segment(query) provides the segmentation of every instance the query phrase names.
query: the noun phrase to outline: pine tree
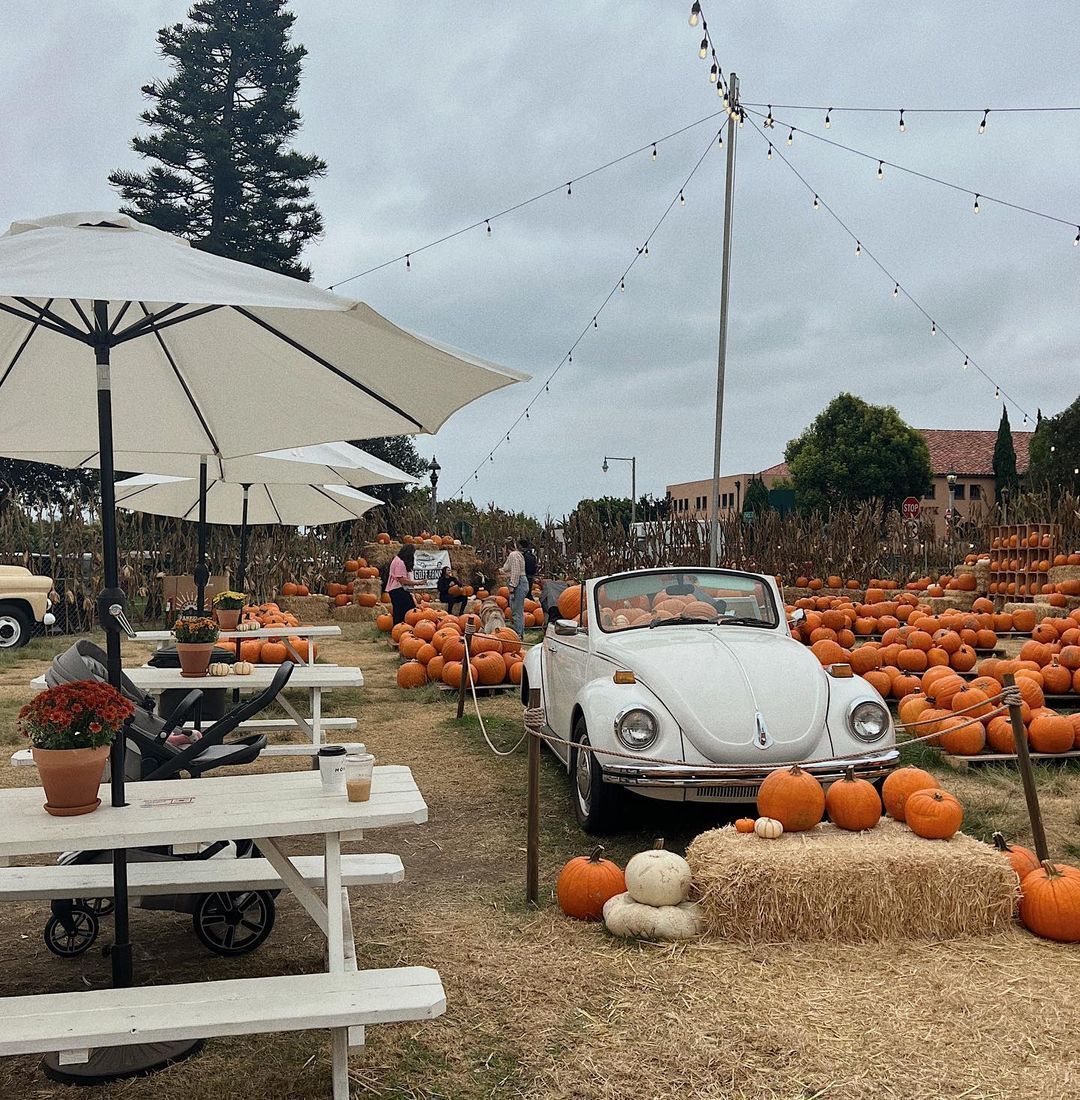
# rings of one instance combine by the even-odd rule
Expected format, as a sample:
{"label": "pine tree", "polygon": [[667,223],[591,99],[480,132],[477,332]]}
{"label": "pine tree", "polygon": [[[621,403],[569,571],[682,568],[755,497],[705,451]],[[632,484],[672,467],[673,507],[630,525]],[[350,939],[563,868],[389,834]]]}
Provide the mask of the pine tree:
{"label": "pine tree", "polygon": [[161,28],[156,37],[162,54],[173,63],[173,75],[141,89],[152,105],[140,115],[152,133],[133,137],[132,149],[152,162],[145,173],[117,170],[108,177],[125,202],[124,211],[165,231],[182,235],[204,250],[307,280],[312,272],[297,259],[306,243],[322,233],[323,221],[311,197],[309,181],[324,174],[327,166],[318,156],[301,154],[288,146],[302,122],[295,106],[305,48],[291,43],[288,35],[296,17],[285,9],[285,0],[198,0],[188,12],[188,23]]}
{"label": "pine tree", "polygon": [[1003,489],[1008,489],[1010,493],[1015,493],[1018,483],[1016,456],[1007,409],[1003,404],[1002,413],[993,454],[992,464],[995,482],[995,499],[1000,502]]}

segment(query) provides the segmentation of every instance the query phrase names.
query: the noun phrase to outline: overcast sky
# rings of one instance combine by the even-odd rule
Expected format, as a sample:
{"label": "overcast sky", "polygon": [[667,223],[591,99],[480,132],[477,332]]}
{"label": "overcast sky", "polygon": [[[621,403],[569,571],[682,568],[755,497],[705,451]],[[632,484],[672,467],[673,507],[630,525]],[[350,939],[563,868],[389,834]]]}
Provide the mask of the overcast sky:
{"label": "overcast sky", "polygon": [[[601,473],[603,455],[637,455],[639,492],[662,495],[666,484],[710,475],[714,406],[724,152],[714,148],[593,331],[591,318],[712,139],[715,119],[593,177],[471,233],[341,287],[405,326],[536,376],[462,410],[420,448],[437,454],[447,496],[468,478],[467,496],[540,515],[565,513],[581,496],[628,493],[630,472],[620,463]],[[299,102],[305,121],[297,146],[328,161],[328,176],[314,186],[327,234],[306,253],[319,285],[334,283],[518,202],[718,110],[684,0],[551,0],[540,3],[358,3],[353,0],[294,0],[294,37],[309,50]],[[947,6],[935,0],[729,3],[706,2],[724,70],[737,70],[746,102],[908,107],[903,135],[896,114],[834,114],[828,131],[820,111],[775,110],[777,118],[926,173],[1080,224],[1080,114],[991,114],[985,135],[977,134],[980,115],[916,115],[916,107],[1080,106],[1080,6],[1075,1]],[[891,285],[807,192],[748,123],[739,136],[723,467],[728,474],[759,470],[781,459],[784,445],[841,389],[894,405],[916,427],[996,428],[1001,410],[993,392],[910,304],[893,300]],[[798,134],[789,149],[779,124],[772,139],[869,248],[1027,412],[1057,413],[1080,391],[1080,249],[1071,246],[1076,230],[983,201],[974,217],[971,197],[886,169]],[[143,105],[139,86],[166,71],[153,39],[157,27],[183,19],[188,3],[178,0],[6,0],[0,6],[0,222],[55,211],[116,208],[107,172],[140,163],[128,147]],[[590,328],[574,357],[505,444],[507,428],[586,326]],[[471,471],[501,438],[505,443],[474,481]]]}

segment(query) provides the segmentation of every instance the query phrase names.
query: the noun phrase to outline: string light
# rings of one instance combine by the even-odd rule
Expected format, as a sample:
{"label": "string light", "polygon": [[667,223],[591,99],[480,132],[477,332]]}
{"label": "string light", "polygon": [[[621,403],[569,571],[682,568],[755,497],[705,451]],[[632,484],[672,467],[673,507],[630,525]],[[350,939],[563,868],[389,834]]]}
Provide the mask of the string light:
{"label": "string light", "polygon": [[567,196],[572,196],[572,185],[570,181],[568,181],[566,187],[567,187],[566,192]]}
{"label": "string light", "polygon": [[406,268],[411,270],[411,263],[410,254],[407,253],[405,257],[406,261]]}
{"label": "string light", "polygon": [[861,256],[862,251],[861,247],[861,243],[857,239],[856,244],[855,255],[857,257]]}
{"label": "string light", "polygon": [[824,122],[824,126],[827,130],[831,128],[831,112],[832,108],[830,107],[826,113]]}
{"label": "string light", "polygon": [[995,385],[995,399],[1000,399],[1000,387],[997,385]]}
{"label": "string light", "polygon": [[969,365],[969,356],[965,353],[963,365],[963,369],[967,369]]}
{"label": "string light", "polygon": [[787,138],[787,145],[790,146],[793,144],[793,139],[795,132],[795,128],[792,126],[789,131],[789,134]]}
{"label": "string light", "polygon": [[710,73],[710,82],[715,84],[718,80],[718,72],[719,74],[718,64],[714,61],[711,66]]}
{"label": "string light", "polygon": [[813,199],[813,209],[815,210],[819,209],[820,205],[818,197],[815,192]]}
{"label": "string light", "polygon": [[978,128],[978,133],[983,134],[986,130],[988,114],[990,113],[990,109],[987,107],[984,111],[983,116]]}
{"label": "string light", "polygon": [[685,206],[685,198],[683,193],[680,189],[679,196],[679,202],[680,206]]}
{"label": "string light", "polygon": [[708,40],[704,37],[701,41],[699,49],[699,57],[704,60],[708,55]]}
{"label": "string light", "polygon": [[486,227],[486,231],[488,235],[491,235],[492,231],[490,223],[490,220],[486,219],[485,221]]}
{"label": "string light", "polygon": [[[723,146],[723,135],[722,130],[718,132],[717,138],[717,142],[718,146]],[[1080,229],[1080,227],[1077,228]]]}
{"label": "string light", "polygon": [[768,113],[764,123],[765,127],[772,129],[775,125],[775,121],[772,115],[772,110],[771,105],[768,108]]}
{"label": "string light", "polygon": [[980,211],[979,202],[979,194],[976,194],[975,196],[973,208],[973,213],[977,215]]}
{"label": "string light", "polygon": [[932,320],[931,327],[931,335],[936,335],[937,331],[936,326],[936,322]]}
{"label": "string light", "polygon": [[689,25],[692,27],[696,27],[699,21],[701,10],[699,0],[694,0],[691,9],[691,13],[689,19]]}
{"label": "string light", "polygon": [[899,130],[901,133],[906,132],[906,127],[904,117],[904,109],[900,109],[899,114]]}
{"label": "string light", "polygon": [[1028,425],[1028,418],[1026,412],[1023,417],[1022,426],[1027,427]]}
{"label": "string light", "polygon": [[657,148],[656,143],[653,143],[652,148],[651,158],[653,161],[657,161]]}
{"label": "string light", "polygon": [[596,329],[598,328],[598,323],[597,318],[594,314],[593,321],[593,328]]}
{"label": "string light", "polygon": [[881,182],[884,178],[883,165],[883,161],[879,160],[878,162],[877,179]]}
{"label": "string light", "polygon": [[620,291],[626,292],[625,291],[625,280],[621,278],[620,281]]}
{"label": "string light", "polygon": [[1080,226],[1077,226],[1077,235],[1073,242],[1074,246],[1080,246]]}
{"label": "string light", "polygon": [[898,299],[899,293],[899,284],[894,282],[894,287],[892,295],[893,299]]}

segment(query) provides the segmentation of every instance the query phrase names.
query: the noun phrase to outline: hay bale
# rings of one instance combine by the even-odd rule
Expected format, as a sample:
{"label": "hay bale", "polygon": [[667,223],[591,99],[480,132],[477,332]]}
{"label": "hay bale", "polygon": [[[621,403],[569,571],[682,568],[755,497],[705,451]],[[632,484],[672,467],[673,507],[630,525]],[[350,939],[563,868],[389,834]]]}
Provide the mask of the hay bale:
{"label": "hay bale", "polygon": [[1070,609],[1068,604],[1064,607],[1056,607],[1047,603],[1029,600],[1004,603],[1003,611],[1007,613],[1013,613],[1020,610],[1031,610],[1036,616],[1037,621],[1047,617],[1067,617]]}
{"label": "hay bale", "polygon": [[1018,891],[1016,876],[993,848],[960,833],[947,842],[920,839],[902,824],[884,818],[875,829],[862,833],[847,832],[825,823],[806,833],[790,833],[773,842],[737,832],[730,826],[702,833],[686,850],[704,915],[706,935],[756,942],[824,941],[854,943],[896,940],[932,940],[997,933],[1009,927]]}
{"label": "hay bale", "polygon": [[333,606],[330,610],[330,617],[337,622],[373,622],[377,615],[386,608],[380,605],[373,608],[362,607],[358,604],[353,603],[342,606]]}
{"label": "hay bale", "polygon": [[920,594],[920,600],[929,606],[931,614],[936,616],[947,610],[957,610],[966,611],[971,610],[977,593],[953,591],[947,595],[939,597],[930,597]]}
{"label": "hay bale", "polygon": [[1064,565],[1062,566],[1051,566],[1048,572],[1048,580],[1052,583],[1057,584],[1067,580],[1080,580],[1080,565]]}
{"label": "hay bale", "polygon": [[380,578],[357,578],[351,582],[353,585],[353,593],[354,599],[361,594],[372,594],[379,598],[382,591],[382,583]]}
{"label": "hay bale", "polygon": [[304,597],[280,597],[277,602],[282,611],[288,612],[296,616],[302,624],[314,623],[330,618],[331,599],[324,595],[316,594]]}

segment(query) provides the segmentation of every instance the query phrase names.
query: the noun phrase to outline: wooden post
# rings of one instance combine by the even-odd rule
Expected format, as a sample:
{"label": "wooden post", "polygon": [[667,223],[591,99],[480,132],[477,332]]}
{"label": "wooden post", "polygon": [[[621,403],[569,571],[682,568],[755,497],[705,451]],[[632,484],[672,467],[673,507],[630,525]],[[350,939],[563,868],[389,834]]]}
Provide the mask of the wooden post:
{"label": "wooden post", "polygon": [[[540,736],[527,725],[528,748],[527,761],[527,856],[526,879],[526,904],[534,906],[539,906],[538,888],[539,868],[539,806]],[[540,689],[530,687],[528,704],[529,710],[537,710],[540,706]]]}
{"label": "wooden post", "polygon": [[[1027,741],[1027,737],[1022,718],[1021,707],[1017,704],[1009,704],[1008,709],[1016,748],[1018,765],[1022,780],[1031,826],[1035,849],[1040,861],[1050,859]],[[1009,672],[1002,678],[1006,689],[1015,690],[1015,677]]]}
{"label": "wooden post", "polygon": [[464,636],[464,658],[462,664],[462,671],[459,684],[459,692],[456,716],[459,720],[463,717],[470,669],[471,649],[471,640],[476,628],[474,623],[470,621],[466,624]]}

